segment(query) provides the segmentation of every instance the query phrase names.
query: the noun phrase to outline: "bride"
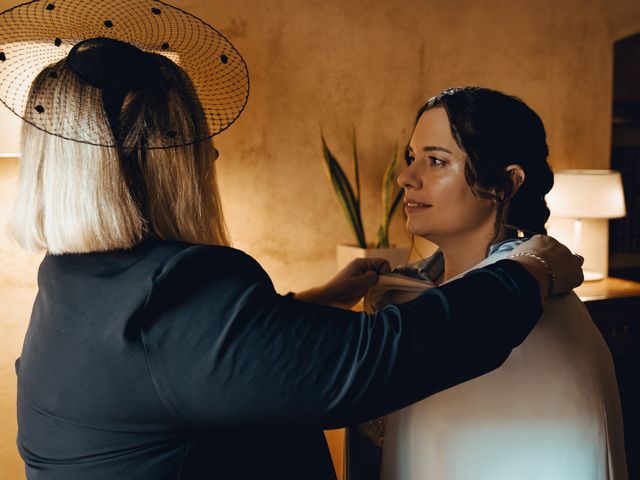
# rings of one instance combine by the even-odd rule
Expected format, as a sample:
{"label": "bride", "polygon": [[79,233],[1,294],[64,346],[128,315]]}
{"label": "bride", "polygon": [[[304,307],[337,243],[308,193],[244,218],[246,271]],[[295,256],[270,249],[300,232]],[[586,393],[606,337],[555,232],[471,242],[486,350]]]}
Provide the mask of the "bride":
{"label": "bride", "polygon": [[[496,371],[444,391],[387,417],[382,463],[383,480],[600,480],[623,480],[627,478],[619,397],[611,356],[601,336],[579,298],[573,293],[547,302],[543,317],[530,335]],[[383,277],[366,298],[367,309],[406,301],[425,289],[448,282],[471,269],[506,258],[521,241],[516,233],[544,233],[549,211],[543,198],[553,185],[553,174],[547,162],[548,150],[544,127],[538,115],[519,99],[481,87],[450,88],[430,100],[420,109],[407,153],[407,167],[397,179],[404,189],[408,231],[438,245],[440,250],[425,260]],[[459,356],[464,357],[467,346],[460,344]]]}

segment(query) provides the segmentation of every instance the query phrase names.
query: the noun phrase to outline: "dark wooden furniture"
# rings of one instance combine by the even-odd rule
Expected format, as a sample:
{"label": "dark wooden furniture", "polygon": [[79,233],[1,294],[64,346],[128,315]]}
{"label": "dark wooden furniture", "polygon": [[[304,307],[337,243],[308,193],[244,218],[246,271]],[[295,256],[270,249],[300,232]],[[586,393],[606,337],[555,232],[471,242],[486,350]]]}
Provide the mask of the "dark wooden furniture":
{"label": "dark wooden furniture", "polygon": [[575,291],[586,306],[612,352],[621,396],[625,433],[625,441],[630,479],[640,479],[640,282],[608,277],[600,281],[585,283]]}

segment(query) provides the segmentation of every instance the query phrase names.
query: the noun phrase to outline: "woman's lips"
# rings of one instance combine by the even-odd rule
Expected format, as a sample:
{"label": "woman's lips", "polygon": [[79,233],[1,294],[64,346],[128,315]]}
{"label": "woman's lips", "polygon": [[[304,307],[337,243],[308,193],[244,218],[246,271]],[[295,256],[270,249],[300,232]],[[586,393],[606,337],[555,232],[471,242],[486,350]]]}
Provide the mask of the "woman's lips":
{"label": "woman's lips", "polygon": [[432,207],[432,205],[415,201],[411,200],[406,200],[404,203],[405,207],[405,210],[407,213],[420,211],[428,208]]}

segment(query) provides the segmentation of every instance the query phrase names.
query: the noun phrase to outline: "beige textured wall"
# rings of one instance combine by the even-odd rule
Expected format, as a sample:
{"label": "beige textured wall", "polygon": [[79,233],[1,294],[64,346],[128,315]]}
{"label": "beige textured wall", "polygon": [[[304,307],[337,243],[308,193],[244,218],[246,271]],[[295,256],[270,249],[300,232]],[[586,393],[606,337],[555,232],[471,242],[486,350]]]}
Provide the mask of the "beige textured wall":
{"label": "beige textured wall", "polygon": [[37,287],[36,278],[38,266],[41,260],[41,255],[34,255],[18,249],[8,239],[5,232],[5,225],[9,216],[15,190],[15,182],[18,171],[18,159],[0,158],[0,373],[0,479],[11,480],[23,478],[23,467],[16,450],[15,441],[17,427],[16,420],[16,380],[14,366],[15,359],[19,356],[32,305]]}
{"label": "beige textured wall", "polygon": [[[349,157],[351,126],[356,125],[360,141],[365,196],[364,213],[369,234],[373,236],[378,218],[378,181],[393,145],[407,140],[413,116],[424,99],[449,85],[480,84],[519,95],[539,112],[548,128],[553,163],[557,168],[609,166],[612,58],[611,20],[607,16],[608,3],[582,0],[526,0],[515,2],[495,0],[487,2],[430,0],[384,1],[286,1],[274,4],[238,1],[226,9],[195,1],[184,3],[227,33],[245,55],[252,73],[253,92],[246,112],[232,129],[220,136],[220,177],[229,225],[237,246],[253,254],[265,267],[281,291],[309,286],[327,278],[333,272],[335,243],[353,240],[326,180],[321,163],[319,137],[321,125],[340,159]],[[397,243],[409,243],[398,217],[392,233]],[[244,14],[251,3],[252,15]]]}
{"label": "beige textured wall", "polygon": [[[311,286],[328,278],[334,271],[335,244],[353,240],[326,180],[321,161],[319,134],[321,128],[340,159],[349,157],[351,127],[356,126],[359,138],[364,198],[364,214],[368,233],[372,240],[378,217],[379,178],[394,145],[408,140],[413,114],[425,99],[450,85],[479,84],[519,95],[540,113],[548,129],[553,164],[559,168],[597,168],[609,166],[613,40],[640,30],[640,6],[636,0],[487,0],[483,2],[456,0],[285,0],[277,2],[258,0],[184,0],[175,2],[222,30],[246,58],[251,72],[252,90],[247,109],[236,125],[218,137],[220,182],[229,226],[236,245],[256,257],[271,275],[280,292]],[[4,239],[0,244],[0,323],[2,348],[0,362],[0,479],[22,479],[22,468],[15,453],[15,380],[12,363],[19,350],[34,292],[34,258],[19,257]],[[2,201],[6,204],[14,165],[0,162]],[[393,240],[404,245],[409,242],[399,217],[392,227]],[[18,3],[0,0],[0,9]]]}

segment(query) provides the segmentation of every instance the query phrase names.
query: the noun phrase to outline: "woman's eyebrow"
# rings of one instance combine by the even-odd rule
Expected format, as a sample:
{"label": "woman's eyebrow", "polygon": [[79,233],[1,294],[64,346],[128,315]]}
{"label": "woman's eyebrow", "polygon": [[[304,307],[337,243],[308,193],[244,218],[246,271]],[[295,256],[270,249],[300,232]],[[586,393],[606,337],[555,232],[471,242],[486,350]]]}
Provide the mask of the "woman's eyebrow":
{"label": "woman's eyebrow", "polygon": [[453,153],[449,150],[443,147],[437,146],[425,146],[423,149],[423,151],[428,151],[426,152],[433,151],[439,151],[451,154]]}

